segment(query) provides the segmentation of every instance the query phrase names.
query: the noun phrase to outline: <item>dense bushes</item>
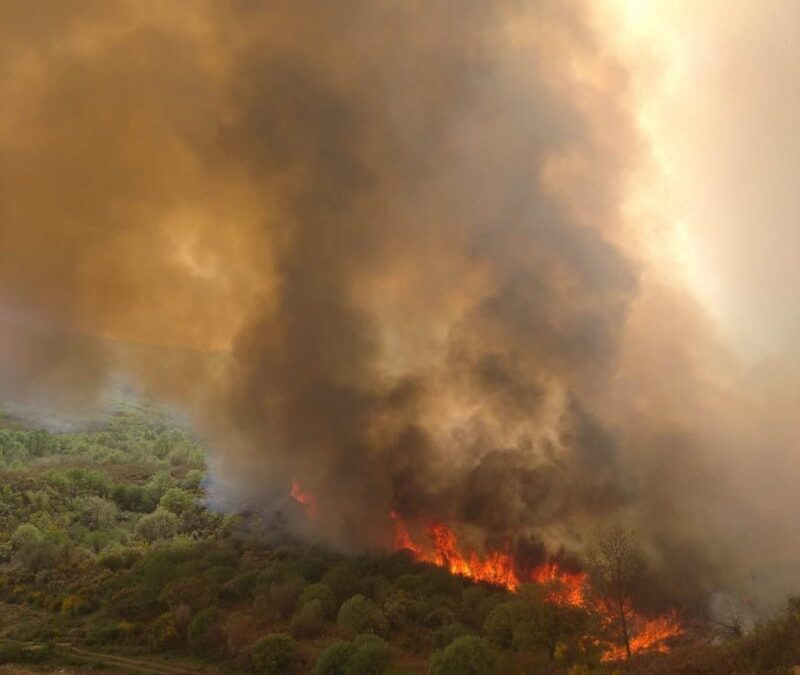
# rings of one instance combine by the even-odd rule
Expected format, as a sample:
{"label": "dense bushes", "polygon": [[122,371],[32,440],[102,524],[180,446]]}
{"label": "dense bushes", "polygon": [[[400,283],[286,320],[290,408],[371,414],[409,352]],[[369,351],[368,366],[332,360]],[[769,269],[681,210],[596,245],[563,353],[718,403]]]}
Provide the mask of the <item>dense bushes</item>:
{"label": "dense bushes", "polygon": [[483,639],[473,636],[464,636],[454,640],[445,648],[431,656],[430,675],[490,675],[497,660],[497,655],[488,642]]}
{"label": "dense bushes", "polygon": [[[283,514],[218,514],[206,508],[202,492],[202,465],[194,465],[199,450],[186,433],[164,419],[126,410],[114,416],[103,429],[77,435],[0,429],[0,596],[23,616],[35,617],[24,629],[7,620],[5,630],[34,643],[50,639],[86,640],[92,644],[147,653],[168,652],[226,662],[219,668],[239,672],[250,667],[259,674],[376,675],[429,670],[431,675],[533,674],[608,675],[615,666],[600,662],[597,644],[598,630],[586,609],[562,607],[546,601],[540,586],[524,584],[515,595],[494,587],[473,584],[442,569],[416,563],[407,552],[347,557],[293,540]],[[637,655],[626,666],[631,675],[727,675],[731,673],[782,673],[800,660],[800,601],[793,600],[781,616],[763,622],[743,637],[726,644],[678,648],[668,657]],[[50,649],[32,650],[21,641],[0,647],[0,659],[23,661],[50,657]]]}
{"label": "dense bushes", "polygon": [[290,635],[280,633],[268,635],[258,640],[253,646],[251,652],[251,658],[255,670],[262,675],[284,675],[288,673],[297,655],[297,645]]}
{"label": "dense bushes", "polygon": [[352,597],[342,604],[337,616],[337,623],[340,629],[346,634],[353,635],[366,631],[382,634],[387,630],[387,623],[385,618],[373,601],[359,594]]}
{"label": "dense bushes", "polygon": [[328,646],[318,657],[314,670],[315,675],[381,675],[387,671],[391,658],[391,651],[387,642],[374,634],[365,634],[357,637],[351,642],[338,641]]}

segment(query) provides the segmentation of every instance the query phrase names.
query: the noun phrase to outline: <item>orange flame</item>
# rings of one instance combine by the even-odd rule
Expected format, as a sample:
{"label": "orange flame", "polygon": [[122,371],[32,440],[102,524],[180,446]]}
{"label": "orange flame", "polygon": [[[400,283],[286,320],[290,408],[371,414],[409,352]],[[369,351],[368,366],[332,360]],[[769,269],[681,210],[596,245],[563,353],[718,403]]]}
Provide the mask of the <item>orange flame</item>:
{"label": "orange flame", "polygon": [[554,604],[562,606],[584,606],[586,602],[586,584],[589,576],[584,572],[567,572],[562,570],[556,562],[550,562],[542,565],[534,569],[531,574],[531,581],[548,587],[547,599]]}
{"label": "orange flame", "polygon": [[298,481],[293,479],[290,493],[292,498],[302,505],[303,505],[307,516],[314,519],[318,514],[316,502],[316,498],[311,494],[303,491]]}
{"label": "orange flame", "polygon": [[[675,613],[662,616],[651,619],[647,619],[631,611],[631,634],[630,645],[632,654],[648,651],[663,653],[667,653],[670,648],[664,643],[667,639],[684,634],[684,629]],[[615,645],[607,648],[602,655],[601,659],[605,661],[622,660],[627,656],[624,647]]]}
{"label": "orange flame", "polygon": [[392,511],[390,515],[395,524],[395,546],[399,549],[408,549],[416,560],[433,564],[447,569],[453,574],[479,581],[486,582],[501,586],[513,591],[519,587],[519,580],[514,570],[514,564],[510,555],[500,552],[492,552],[483,558],[474,552],[464,554],[459,550],[457,537],[446,525],[439,523],[431,523],[428,527],[428,532],[432,545],[432,551],[426,551],[414,543],[403,519]]}
{"label": "orange flame", "polygon": [[[475,580],[502,586],[511,591],[517,591],[520,585],[513,558],[506,553],[495,551],[482,558],[473,552],[466,554],[459,550],[457,535],[445,525],[440,523],[432,523],[427,527],[433,550],[427,551],[415,543],[404,520],[394,512],[389,514],[395,525],[395,548],[409,550],[416,560],[433,564],[448,569],[451,573]],[[555,605],[590,608],[598,612],[609,627],[614,623],[613,613],[605,602],[593,603],[589,593],[587,572],[566,572],[554,561],[535,568],[529,573],[529,581],[547,586],[546,599]],[[675,613],[651,619],[644,618],[629,606],[624,609],[629,622],[631,653],[637,653],[647,651],[668,652],[669,648],[665,643],[666,639],[682,635],[684,630]],[[601,658],[605,661],[622,660],[626,655],[625,648],[615,645],[608,645]]]}

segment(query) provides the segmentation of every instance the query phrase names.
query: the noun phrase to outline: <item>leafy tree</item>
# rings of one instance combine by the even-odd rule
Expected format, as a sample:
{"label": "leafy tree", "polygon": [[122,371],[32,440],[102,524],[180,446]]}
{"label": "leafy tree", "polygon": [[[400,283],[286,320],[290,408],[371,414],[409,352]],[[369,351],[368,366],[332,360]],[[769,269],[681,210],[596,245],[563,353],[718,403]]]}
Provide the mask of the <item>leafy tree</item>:
{"label": "leafy tree", "polygon": [[618,524],[603,533],[592,556],[592,582],[605,616],[610,617],[609,627],[616,642],[624,647],[628,659],[631,655],[631,643],[630,625],[633,612],[632,596],[641,577],[643,569],[642,560],[632,532]]}
{"label": "leafy tree", "polygon": [[307,602],[297,609],[291,619],[290,626],[290,632],[294,637],[299,639],[317,637],[322,631],[324,622],[321,604],[319,600],[314,599]]}
{"label": "leafy tree", "polygon": [[221,612],[215,607],[208,607],[198,613],[189,625],[187,635],[190,646],[201,652],[210,653],[219,652],[225,643],[225,637]]}
{"label": "leafy tree", "polygon": [[159,502],[159,507],[179,516],[194,505],[194,498],[189,494],[180,488],[174,487],[169,489],[164,493]]}
{"label": "leafy tree", "polygon": [[353,642],[355,649],[346,666],[345,675],[383,675],[388,669],[391,659],[391,652],[389,646],[385,640],[371,633],[360,635]]}
{"label": "leafy tree", "polygon": [[172,610],[184,605],[188,607],[193,612],[206,608],[214,604],[217,596],[216,587],[200,576],[180,577],[169,582],[165,587],[159,598],[161,602],[165,604]]}
{"label": "leafy tree", "polygon": [[385,618],[373,601],[359,594],[352,597],[343,604],[338,612],[337,623],[341,630],[348,634],[354,635],[363,632],[384,633],[387,626]]}
{"label": "leafy tree", "polygon": [[251,651],[251,657],[255,670],[263,675],[285,675],[289,670],[297,655],[297,646],[292,637],[284,633],[275,633],[266,636],[255,642]]}
{"label": "leafy tree", "polygon": [[315,675],[345,675],[348,663],[356,651],[356,646],[351,642],[339,641],[331,644],[320,654],[316,662],[314,672]]}
{"label": "leafy tree", "polygon": [[117,517],[117,508],[114,502],[99,496],[91,495],[75,498],[73,507],[77,521],[86,527],[93,530],[104,529],[113,525]]}
{"label": "leafy tree", "polygon": [[29,523],[25,523],[17,527],[11,538],[11,543],[14,550],[19,550],[41,542],[43,539],[43,535],[37,527]]}
{"label": "leafy tree", "polygon": [[136,535],[148,542],[152,542],[161,539],[167,539],[172,537],[176,534],[178,526],[178,518],[172,513],[162,509],[157,509],[154,513],[142,516],[137,523],[135,527]]}
{"label": "leafy tree", "polygon": [[176,624],[175,616],[170,611],[159,616],[157,620],[154,622],[151,630],[152,640],[155,646],[162,649],[168,649],[176,646],[180,641],[180,634]]}
{"label": "leafy tree", "polygon": [[305,587],[302,591],[297,601],[298,607],[302,607],[309,602],[314,601],[319,601],[323,618],[328,619],[332,618],[336,614],[337,606],[335,596],[329,587],[323,583],[317,583]]}
{"label": "leafy tree", "polygon": [[297,603],[299,597],[305,585],[305,581],[300,577],[296,575],[291,575],[271,583],[269,595],[272,607],[283,617],[290,616]]}
{"label": "leafy tree", "polygon": [[335,566],[325,573],[322,580],[333,592],[338,602],[340,603],[355,594],[358,590],[359,577],[355,568],[352,563],[347,562]]}

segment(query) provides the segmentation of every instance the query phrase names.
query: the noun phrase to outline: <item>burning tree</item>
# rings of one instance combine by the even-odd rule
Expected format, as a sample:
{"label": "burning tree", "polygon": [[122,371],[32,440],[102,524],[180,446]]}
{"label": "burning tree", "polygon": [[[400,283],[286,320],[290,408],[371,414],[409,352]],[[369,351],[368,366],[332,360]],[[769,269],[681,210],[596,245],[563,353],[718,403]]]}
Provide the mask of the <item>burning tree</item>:
{"label": "burning tree", "polygon": [[592,557],[592,579],[602,614],[617,641],[624,650],[625,658],[631,658],[632,624],[636,617],[631,599],[643,571],[642,561],[635,538],[631,530],[617,524],[608,529],[600,538]]}

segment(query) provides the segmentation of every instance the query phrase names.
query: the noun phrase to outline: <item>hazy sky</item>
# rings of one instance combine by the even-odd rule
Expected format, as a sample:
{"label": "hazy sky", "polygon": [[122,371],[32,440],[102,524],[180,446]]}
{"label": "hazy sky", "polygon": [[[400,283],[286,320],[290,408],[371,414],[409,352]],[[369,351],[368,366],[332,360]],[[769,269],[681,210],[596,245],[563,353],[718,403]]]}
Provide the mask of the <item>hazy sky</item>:
{"label": "hazy sky", "polygon": [[800,191],[797,184],[800,165],[800,134],[796,133],[800,110],[800,4],[789,0],[747,1],[631,0],[614,5],[618,19],[605,32],[620,48],[635,83],[639,121],[653,151],[660,175],[641,181],[633,195],[672,227],[673,245],[689,283],[746,358],[796,358],[800,326],[800,264]]}

